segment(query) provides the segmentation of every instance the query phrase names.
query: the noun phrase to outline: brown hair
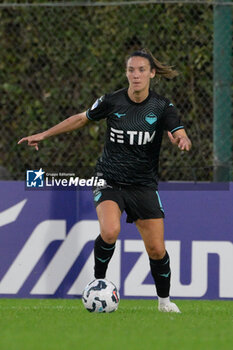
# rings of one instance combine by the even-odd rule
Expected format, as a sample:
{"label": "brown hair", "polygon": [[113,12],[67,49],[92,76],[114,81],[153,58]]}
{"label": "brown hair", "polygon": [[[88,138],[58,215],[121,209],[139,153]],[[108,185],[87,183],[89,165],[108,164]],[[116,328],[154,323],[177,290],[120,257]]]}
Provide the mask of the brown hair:
{"label": "brown hair", "polygon": [[151,69],[155,69],[156,73],[156,75],[158,78],[163,77],[170,79],[172,79],[180,74],[175,70],[173,70],[173,66],[169,66],[162,63],[154,57],[152,53],[147,49],[141,49],[143,50],[138,50],[134,52],[127,57],[126,64],[130,58],[133,57],[141,57],[145,58],[149,61]]}

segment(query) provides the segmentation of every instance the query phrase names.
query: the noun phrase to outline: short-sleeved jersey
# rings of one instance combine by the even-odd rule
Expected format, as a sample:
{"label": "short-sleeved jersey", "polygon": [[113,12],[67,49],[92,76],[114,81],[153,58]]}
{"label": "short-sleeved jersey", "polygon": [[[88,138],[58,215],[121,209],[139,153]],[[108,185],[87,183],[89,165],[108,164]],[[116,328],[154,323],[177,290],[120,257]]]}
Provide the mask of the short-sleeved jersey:
{"label": "short-sleeved jersey", "polygon": [[103,96],[96,101],[91,108],[87,110],[86,114],[88,119],[92,121],[97,121],[106,118],[107,124],[107,128],[104,148],[101,156],[98,160],[96,167],[97,174],[107,180],[119,183],[132,184],[139,184],[157,188],[159,155],[164,130],[168,130],[172,133],[180,129],[184,128],[172,103],[167,99],[150,90],[147,98],[142,103],[136,103],[130,99],[126,88]]}

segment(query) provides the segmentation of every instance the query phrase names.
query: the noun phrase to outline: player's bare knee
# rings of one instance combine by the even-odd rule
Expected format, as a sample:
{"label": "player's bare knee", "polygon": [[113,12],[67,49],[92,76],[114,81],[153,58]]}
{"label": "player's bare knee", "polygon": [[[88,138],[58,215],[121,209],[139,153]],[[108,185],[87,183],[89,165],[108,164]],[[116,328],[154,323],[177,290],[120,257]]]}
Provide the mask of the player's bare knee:
{"label": "player's bare knee", "polygon": [[147,247],[147,252],[150,258],[155,260],[159,260],[163,258],[166,252],[164,247],[155,247],[151,246],[153,247]]}
{"label": "player's bare knee", "polygon": [[101,233],[101,235],[103,239],[106,243],[111,244],[115,243],[115,241],[116,241],[120,231],[120,226],[118,225],[111,225],[111,227],[107,228],[108,227],[102,228]]}

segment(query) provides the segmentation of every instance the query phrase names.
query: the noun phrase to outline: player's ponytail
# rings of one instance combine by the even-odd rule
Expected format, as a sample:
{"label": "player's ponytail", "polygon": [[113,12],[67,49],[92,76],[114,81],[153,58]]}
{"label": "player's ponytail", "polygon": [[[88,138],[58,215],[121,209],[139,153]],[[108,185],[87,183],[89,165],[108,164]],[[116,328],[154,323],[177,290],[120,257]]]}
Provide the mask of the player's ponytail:
{"label": "player's ponytail", "polygon": [[156,70],[156,75],[158,78],[163,77],[170,79],[172,79],[178,75],[180,74],[175,70],[174,71],[173,66],[169,66],[162,63],[154,57],[152,53],[147,49],[144,49],[133,52],[131,55],[128,56],[127,61],[132,57],[142,57],[147,58],[150,64],[151,68]]}

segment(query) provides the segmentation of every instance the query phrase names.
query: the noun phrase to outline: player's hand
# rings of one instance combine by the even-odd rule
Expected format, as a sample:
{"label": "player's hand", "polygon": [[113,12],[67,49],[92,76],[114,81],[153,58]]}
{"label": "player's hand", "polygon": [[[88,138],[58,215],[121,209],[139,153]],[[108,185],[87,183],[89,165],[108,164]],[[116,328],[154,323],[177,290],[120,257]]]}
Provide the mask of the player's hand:
{"label": "player's hand", "polygon": [[187,136],[179,136],[175,137],[170,133],[172,132],[168,132],[168,136],[170,141],[173,145],[177,145],[180,150],[183,151],[189,151],[191,149],[192,145],[191,141],[190,140]]}
{"label": "player's hand", "polygon": [[28,144],[28,146],[33,147],[38,151],[39,149],[38,145],[40,141],[44,140],[44,136],[43,133],[39,133],[39,134],[32,135],[27,137],[25,137],[18,141],[18,144],[20,144],[24,142],[27,142]]}

